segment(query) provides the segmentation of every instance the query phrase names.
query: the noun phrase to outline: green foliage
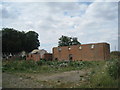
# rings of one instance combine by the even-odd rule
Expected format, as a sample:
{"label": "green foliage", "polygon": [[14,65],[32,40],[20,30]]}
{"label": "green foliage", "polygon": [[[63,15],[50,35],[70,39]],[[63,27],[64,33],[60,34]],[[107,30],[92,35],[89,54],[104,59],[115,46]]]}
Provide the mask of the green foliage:
{"label": "green foliage", "polygon": [[114,58],[119,59],[120,59],[120,51],[112,51],[110,54],[111,59],[116,59]]}
{"label": "green foliage", "polygon": [[20,61],[16,60],[14,61],[7,61],[3,62],[3,69],[2,69],[4,73],[4,71],[15,72],[13,71],[17,72],[16,71],[20,72],[18,71],[23,72],[28,70],[32,70],[30,69],[34,70],[38,67],[35,66],[37,65],[36,62],[35,62],[32,60],[27,61],[23,60]]}
{"label": "green foliage", "polygon": [[72,45],[77,45],[81,43],[78,41],[76,37],[75,37],[73,38],[72,39],[71,43],[72,41]]}
{"label": "green foliage", "polygon": [[88,77],[82,77],[84,78],[88,81],[82,84],[80,82],[80,86],[76,86],[76,87],[87,88],[109,88],[113,87],[114,88],[118,87],[118,78],[120,77],[116,77],[119,76],[120,74],[118,75],[118,74],[120,71],[116,71],[119,70],[120,70],[118,67],[119,66],[120,66],[118,61],[119,60],[115,58],[110,60],[104,61],[66,61],[68,62],[64,61],[51,61],[53,62],[49,61],[48,63],[48,61],[43,64],[44,65],[42,66],[47,65],[49,66],[45,66],[44,69],[46,71],[48,71],[47,67],[50,66],[49,69],[50,72],[54,72],[54,71],[58,72],[63,71],[78,70],[84,69],[88,70],[86,69],[91,69],[90,72],[87,73]]}
{"label": "green foliage", "polygon": [[112,50],[111,55],[119,56],[120,58],[120,51],[113,51]]}
{"label": "green foliage", "polygon": [[90,77],[90,84],[87,86],[90,88],[101,88],[99,87],[103,88],[108,87],[108,88],[112,87],[116,88],[114,87],[119,87],[117,85],[117,81],[110,77],[107,71],[103,69],[99,69],[93,73]]}
{"label": "green foliage", "polygon": [[64,71],[75,70],[79,70],[84,68],[91,67],[93,66],[91,62],[83,61],[68,61],[70,62],[62,61],[51,61],[41,60],[36,62],[32,60],[26,60],[28,61],[23,60],[19,61],[21,60],[13,60],[11,61],[3,61],[3,71],[8,72],[20,72],[18,71],[23,72],[21,71],[26,72],[45,72],[54,71],[52,72],[56,71],[54,72],[60,71]]}
{"label": "green foliage", "polygon": [[40,45],[38,38],[39,35],[35,32],[34,31],[30,31],[26,33],[26,46],[25,50],[29,52],[33,50],[34,49],[38,48]]}
{"label": "green foliage", "polygon": [[108,72],[112,78],[113,77],[114,79],[118,79],[120,76],[120,52],[118,51],[112,51],[110,54],[111,58],[112,59],[108,61]]}
{"label": "green foliage", "polygon": [[117,59],[113,59],[115,60],[110,60],[108,66],[108,71],[110,75],[111,76],[116,79],[120,77],[120,61]]}
{"label": "green foliage", "polygon": [[114,59],[106,61],[51,61],[41,60],[36,62],[31,60],[30,61],[20,60],[22,61],[18,60],[8,61],[3,61],[3,72],[17,72],[38,73],[38,74],[41,73],[47,74],[66,71],[76,70],[80,70],[82,69],[89,70],[85,72],[87,72],[82,78],[86,80],[86,81],[82,83],[80,81],[80,86],[76,86],[74,87],[85,88],[109,88],[113,87],[114,88],[118,87],[118,83],[117,72],[115,71],[119,70],[119,69],[115,67],[120,66],[118,60]]}
{"label": "green foliage", "polygon": [[76,37],[72,37],[74,38],[70,37],[61,35],[63,36],[59,38],[58,46],[65,46],[76,45],[81,44],[77,39]]}
{"label": "green foliage", "polygon": [[[87,81],[88,79],[87,83],[83,84],[80,86],[78,87],[83,88],[112,88],[110,87],[114,88],[118,87],[118,79],[113,79],[115,78],[111,77],[110,73],[115,73],[112,71],[107,71],[109,70],[109,66],[113,65],[109,63],[109,62],[113,62],[115,60],[110,60],[112,61],[107,61],[97,62],[93,62],[91,63],[95,66],[93,66],[91,71],[88,72],[88,76]],[[113,63],[114,66],[115,63]]]}
{"label": "green foliage", "polygon": [[32,31],[30,31],[26,33],[23,31],[21,32],[12,28],[3,28],[2,31],[2,39],[3,43],[2,41],[2,47],[3,53],[18,53],[24,50],[24,51],[28,52],[36,48],[38,48],[38,47],[40,44],[38,38],[38,34],[36,32]]}

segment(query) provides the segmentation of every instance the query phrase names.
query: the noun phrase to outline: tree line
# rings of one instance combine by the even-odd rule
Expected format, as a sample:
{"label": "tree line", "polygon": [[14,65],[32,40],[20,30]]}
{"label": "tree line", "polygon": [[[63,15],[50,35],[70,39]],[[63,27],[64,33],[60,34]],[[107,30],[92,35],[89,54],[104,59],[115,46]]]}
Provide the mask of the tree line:
{"label": "tree line", "polygon": [[38,36],[39,36],[38,33],[37,33],[34,31],[27,31],[29,32],[19,31],[12,28],[2,28],[1,32],[2,30],[2,52],[5,53],[15,53],[13,54],[18,53],[22,51],[30,52],[31,51],[34,49],[37,49],[40,45],[40,41],[39,43]]}
{"label": "tree line", "polygon": [[[27,31],[29,32],[19,31],[12,28],[2,28],[2,30],[0,32],[2,32],[2,52],[6,54],[7,53],[15,54],[23,51],[28,52],[30,52],[34,49],[38,49],[39,45],[40,47],[40,41],[39,43],[38,36],[39,36],[38,33],[37,33],[34,31]],[[76,45],[81,44],[76,37],[72,37],[64,36],[63,35],[59,38],[58,45],[59,46],[65,46]]]}

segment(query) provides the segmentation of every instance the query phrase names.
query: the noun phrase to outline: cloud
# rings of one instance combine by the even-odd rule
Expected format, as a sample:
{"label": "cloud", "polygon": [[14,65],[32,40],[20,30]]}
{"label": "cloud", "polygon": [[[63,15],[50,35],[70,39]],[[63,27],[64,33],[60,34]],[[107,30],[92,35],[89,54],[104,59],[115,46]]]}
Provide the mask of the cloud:
{"label": "cloud", "polygon": [[3,27],[10,27],[14,28],[18,30],[22,30],[27,31],[32,30],[36,31],[39,35],[39,39],[41,44],[40,48],[42,48],[46,49],[50,52],[52,51],[52,47],[57,46],[58,42],[58,39],[62,36],[60,35],[65,35],[74,37],[78,37],[78,41],[79,39],[81,43],[101,42],[107,42],[111,44],[111,50],[114,50],[114,45],[117,45],[117,41],[118,25],[117,26],[118,20],[117,16],[118,14],[118,4],[115,2],[83,2],[38,2],[40,3],[32,2],[19,2],[9,3],[5,2],[2,4],[3,8],[2,7],[3,14]]}
{"label": "cloud", "polygon": [[21,13],[17,10],[19,9],[13,8],[15,7],[11,5],[10,7],[8,2],[8,4],[4,3],[5,4],[0,6],[2,6],[2,18],[6,18],[4,19],[10,18],[14,18],[14,19],[18,17],[20,14]]}

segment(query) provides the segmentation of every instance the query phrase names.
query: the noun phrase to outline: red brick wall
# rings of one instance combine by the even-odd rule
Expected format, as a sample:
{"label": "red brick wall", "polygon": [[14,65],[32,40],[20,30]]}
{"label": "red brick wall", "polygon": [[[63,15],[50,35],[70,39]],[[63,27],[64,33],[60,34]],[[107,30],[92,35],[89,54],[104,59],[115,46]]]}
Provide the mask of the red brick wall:
{"label": "red brick wall", "polygon": [[[41,59],[40,54],[30,54],[26,56],[26,60],[32,60],[39,61]],[[42,59],[48,60],[52,60],[52,54],[50,53],[44,53],[46,54],[42,55]]]}
{"label": "red brick wall", "polygon": [[[109,59],[110,51],[110,49],[109,44],[105,43],[94,43],[92,44],[75,45],[71,46],[67,47],[69,46],[58,47],[54,47],[53,50],[53,59],[56,60],[54,59],[63,60],[69,60],[69,54],[72,54],[72,60],[83,60],[87,61],[92,60],[105,60]],[[61,51],[58,51],[58,48],[61,48]],[[94,45],[94,48],[91,48],[92,45]],[[80,45],[82,48],[83,49],[79,49]],[[69,50],[68,48],[70,47],[71,49]]]}
{"label": "red brick wall", "polygon": [[47,53],[43,55],[45,60],[52,60],[52,54],[51,53]]}
{"label": "red brick wall", "polygon": [[26,60],[32,60],[39,61],[40,59],[40,54],[30,54],[26,56]]}

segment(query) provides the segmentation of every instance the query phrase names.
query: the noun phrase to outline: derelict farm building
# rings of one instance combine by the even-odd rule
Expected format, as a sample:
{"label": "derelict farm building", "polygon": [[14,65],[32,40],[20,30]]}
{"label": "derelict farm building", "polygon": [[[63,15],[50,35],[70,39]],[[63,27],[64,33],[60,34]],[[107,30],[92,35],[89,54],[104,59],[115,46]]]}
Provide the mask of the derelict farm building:
{"label": "derelict farm building", "polygon": [[26,56],[26,60],[32,60],[39,61],[40,59],[51,60],[52,60],[52,54],[47,52],[46,50],[42,49],[40,50],[36,49],[31,52]]}
{"label": "derelict farm building", "polygon": [[53,50],[53,60],[60,60],[58,61],[65,60],[71,60],[75,61],[74,60],[86,61],[95,60],[93,61],[98,60],[105,60],[109,59],[110,55],[110,45],[107,43],[91,43],[93,44],[88,44],[74,45],[70,46],[54,47]]}

